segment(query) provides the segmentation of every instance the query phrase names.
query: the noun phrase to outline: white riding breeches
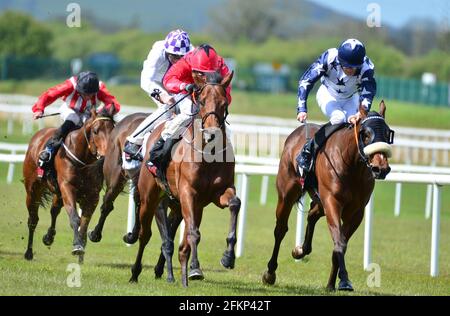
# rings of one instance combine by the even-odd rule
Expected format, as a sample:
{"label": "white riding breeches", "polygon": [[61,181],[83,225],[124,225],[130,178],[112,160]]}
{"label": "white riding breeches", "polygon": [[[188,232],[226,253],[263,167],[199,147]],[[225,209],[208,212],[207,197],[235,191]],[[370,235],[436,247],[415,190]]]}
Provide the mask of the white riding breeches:
{"label": "white riding breeches", "polygon": [[91,114],[89,109],[87,109],[82,113],[78,112],[71,108],[65,103],[60,107],[60,115],[63,121],[72,121],[75,125],[80,126],[82,126],[87,119],[89,119],[89,118]]}
{"label": "white riding breeches", "polygon": [[180,95],[175,96],[175,100],[177,101],[183,98],[177,105],[179,109],[180,113],[171,120],[165,123],[165,127],[160,136],[165,140],[166,140],[170,137],[175,135],[181,131],[181,127],[186,125],[188,122],[196,112],[196,105],[194,105],[192,101],[191,96],[187,96],[183,94],[178,94]]}
{"label": "white riding breeches", "polygon": [[359,109],[359,95],[360,94],[356,93],[348,99],[337,99],[330,94],[325,86],[321,85],[316,95],[316,99],[319,106],[324,114],[328,117],[330,121],[333,125],[341,123],[346,122],[350,116],[356,114]]}

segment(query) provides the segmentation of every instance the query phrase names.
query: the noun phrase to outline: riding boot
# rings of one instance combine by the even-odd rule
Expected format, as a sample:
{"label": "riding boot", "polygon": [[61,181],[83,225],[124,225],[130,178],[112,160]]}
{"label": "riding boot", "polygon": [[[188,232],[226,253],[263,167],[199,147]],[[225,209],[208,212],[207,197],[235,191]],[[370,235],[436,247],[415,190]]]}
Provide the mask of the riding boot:
{"label": "riding boot", "polygon": [[299,169],[300,174],[301,176],[305,175],[310,171],[312,163],[312,158],[314,154],[314,139],[312,138],[307,141],[304,145],[301,151],[300,155],[297,156],[297,161]]}
{"label": "riding boot", "polygon": [[76,129],[78,127],[71,121],[65,121],[62,126],[58,128],[50,139],[46,143],[44,150],[39,153],[38,167],[37,172],[39,178],[43,177],[46,169],[47,169],[50,162],[55,155],[65,138],[69,132]]}
{"label": "riding boot", "polygon": [[315,154],[323,145],[329,135],[327,135],[327,128],[332,125],[331,122],[327,122],[326,124],[322,125],[318,131],[315,134],[313,138],[308,140],[303,147],[301,153],[297,157],[297,164],[298,162],[300,176],[302,177],[306,176],[307,173],[311,171]]}
{"label": "riding boot", "polygon": [[163,138],[161,138],[157,141],[150,152],[150,156],[148,161],[146,165],[150,172],[157,176],[157,177],[162,178],[168,165],[171,160],[171,150],[173,146],[178,140],[173,138],[169,137],[165,142]]}
{"label": "riding boot", "polygon": [[159,167],[161,159],[161,151],[164,147],[165,141],[161,136],[160,139],[155,143],[150,151],[149,155],[149,159],[147,160],[146,165],[149,171],[155,176],[157,176],[157,172],[159,169]]}
{"label": "riding boot", "polygon": [[125,159],[128,161],[135,160],[142,161],[143,159],[142,155],[140,151],[142,145],[138,145],[127,140],[124,146],[124,148],[123,150],[125,154]]}

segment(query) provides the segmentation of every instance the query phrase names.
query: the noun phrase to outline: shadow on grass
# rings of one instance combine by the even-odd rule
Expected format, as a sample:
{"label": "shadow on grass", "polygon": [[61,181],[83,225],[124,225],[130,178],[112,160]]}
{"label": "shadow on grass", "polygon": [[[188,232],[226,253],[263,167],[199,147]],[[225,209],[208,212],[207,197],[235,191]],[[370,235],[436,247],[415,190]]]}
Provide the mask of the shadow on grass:
{"label": "shadow on grass", "polygon": [[10,251],[0,250],[0,257],[4,256],[7,257],[19,257],[23,258],[25,251],[22,253],[23,252]]}
{"label": "shadow on grass", "polygon": [[[115,269],[130,269],[134,262],[132,263],[96,263],[95,266],[100,267],[107,267]],[[201,268],[203,272],[207,273],[211,272],[216,273],[225,273],[230,271],[224,268],[220,269],[202,268]],[[142,265],[143,269],[154,269],[155,265],[148,264],[144,264]],[[175,271],[179,271],[182,269],[178,266],[173,265],[173,270]],[[166,265],[164,268],[164,272],[166,272]]]}
{"label": "shadow on grass", "polygon": [[244,293],[243,295],[254,295],[258,296],[265,293],[266,295],[293,296],[305,295],[310,296],[361,296],[393,296],[393,294],[364,291],[347,292],[339,291],[329,291],[324,287],[322,288],[303,285],[294,286],[290,285],[269,285],[249,283],[248,282],[232,280],[228,281],[221,281],[205,279],[203,282],[211,285],[215,285]]}

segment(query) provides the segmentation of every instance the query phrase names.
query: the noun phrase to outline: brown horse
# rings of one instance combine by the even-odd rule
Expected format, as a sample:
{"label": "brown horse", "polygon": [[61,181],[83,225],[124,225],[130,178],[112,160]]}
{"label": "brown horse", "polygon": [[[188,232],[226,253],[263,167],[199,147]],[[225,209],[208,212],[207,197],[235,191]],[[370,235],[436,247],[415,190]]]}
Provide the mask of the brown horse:
{"label": "brown horse", "polygon": [[[308,190],[312,200],[307,220],[307,226],[303,245],[295,247],[292,252],[293,258],[300,259],[312,252],[311,246],[315,224],[320,217],[326,215],[328,225],[334,244],[332,256],[332,267],[327,288],[334,291],[338,271],[340,280],[338,290],[353,290],[345,265],[344,257],[347,247],[347,243],[362,221],[365,207],[369,200],[374,187],[374,179],[384,179],[390,170],[388,159],[390,155],[390,145],[393,140],[393,133],[386,124],[384,120],[386,106],[382,100],[380,104],[380,113],[374,112],[367,113],[361,106],[359,110],[362,116],[361,121],[355,126],[350,126],[339,130],[332,134],[323,147],[317,154],[315,172],[318,182],[318,191]],[[278,202],[276,212],[275,243],[271,259],[268,263],[268,269],[263,276],[263,282],[267,284],[274,284],[276,279],[277,259],[281,242],[288,229],[288,219],[293,205],[304,193],[298,181],[296,156],[305,142],[305,126],[300,126],[287,138],[280,162],[277,178]],[[319,126],[310,127],[310,132],[315,133]]]}
{"label": "brown horse", "polygon": [[[234,158],[231,146],[227,141],[225,134],[225,122],[228,104],[225,88],[231,83],[233,73],[222,79],[217,76],[212,80],[198,87],[193,96],[193,100],[197,104],[199,120],[193,121],[201,126],[200,130],[192,125],[187,129],[182,140],[172,149],[172,160],[169,164],[167,171],[168,186],[173,196],[179,201],[182,214],[185,224],[185,230],[182,244],[179,249],[179,259],[181,266],[183,287],[188,285],[187,268],[189,257],[192,251],[191,273],[200,270],[197,254],[197,247],[200,240],[200,234],[199,227],[201,222],[203,210],[211,202],[221,208],[229,207],[231,214],[231,225],[227,241],[227,247],[221,262],[225,267],[230,268],[234,267],[237,217],[240,207],[240,200],[236,196],[234,184]],[[132,274],[130,282],[137,282],[142,266],[141,262],[144,250],[151,237],[151,224],[154,212],[160,200],[164,187],[159,180],[154,178],[143,165],[138,184],[141,199],[140,212],[141,228],[139,234],[139,248],[135,263],[132,268]],[[162,126],[152,133],[147,146],[145,160],[152,145],[158,139]]]}
{"label": "brown horse", "polygon": [[[88,235],[91,242],[100,242],[102,238],[102,232],[107,217],[114,208],[114,201],[123,190],[127,182],[131,178],[134,188],[135,213],[136,212],[134,227],[131,233],[127,233],[123,238],[124,242],[130,244],[134,244],[137,240],[140,227],[139,216],[139,207],[140,203],[139,192],[137,188],[137,184],[140,169],[127,171],[122,168],[122,155],[123,149],[126,139],[148,115],[144,113],[134,113],[123,118],[115,127],[109,137],[108,145],[103,164],[103,174],[106,186],[106,190],[101,207],[101,212],[99,220],[93,231],[90,231]],[[168,205],[168,198],[161,201],[156,213],[156,221],[161,235],[162,243],[162,256],[168,263],[168,281],[174,281],[172,266],[171,264],[174,246],[173,239],[169,237],[168,230],[169,223],[167,221],[166,213]],[[164,264],[155,268],[155,273],[157,277],[161,277],[164,268]]]}
{"label": "brown horse", "polygon": [[[36,170],[39,152],[43,150],[46,142],[53,134],[55,128],[45,128],[37,132],[32,138],[25,157],[23,168],[24,183],[27,195],[26,202],[29,215],[28,222],[29,233],[28,246],[25,255],[26,260],[33,260],[33,235],[39,219],[38,214],[38,209],[40,205],[44,206],[47,201],[52,197],[51,210],[51,225],[43,239],[45,245],[49,246],[54,242],[56,220],[63,205],[69,216],[70,224],[74,233],[72,255],[78,255],[82,263],[85,250],[87,228],[92,215],[98,203],[103,180],[101,168],[106,150],[108,137],[114,126],[114,121],[112,117],[112,112],[99,114],[92,110],[91,116],[81,128],[70,133],[55,156],[53,174],[41,180],[37,178]],[[81,219],[78,215],[76,205],[77,201],[82,209]]]}

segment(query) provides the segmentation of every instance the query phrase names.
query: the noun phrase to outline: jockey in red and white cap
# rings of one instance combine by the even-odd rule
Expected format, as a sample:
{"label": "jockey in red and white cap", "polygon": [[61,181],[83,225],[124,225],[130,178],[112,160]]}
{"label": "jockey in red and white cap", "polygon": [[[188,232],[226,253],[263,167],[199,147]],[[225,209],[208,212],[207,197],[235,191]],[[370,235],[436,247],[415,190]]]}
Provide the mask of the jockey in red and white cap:
{"label": "jockey in red and white cap", "polygon": [[[32,108],[34,120],[43,116],[45,108],[61,97],[65,102],[60,108],[60,115],[64,122],[55,132],[54,134],[47,142],[44,150],[40,153],[39,158],[38,176],[43,176],[44,169],[43,168],[51,159],[68,133],[78,128],[89,118],[91,109],[95,107],[98,114],[102,109],[110,110],[113,106],[113,113],[117,113],[120,109],[120,105],[114,96],[110,94],[103,82],[99,81],[95,73],[89,71],[85,72],[81,72],[78,76],[74,76],[59,84],[49,89],[41,95]],[[104,103],[100,106],[98,106],[100,102]]]}
{"label": "jockey in red and white cap", "polygon": [[125,161],[131,161],[132,159],[143,160],[139,150],[143,143],[144,137],[147,133],[152,131],[156,125],[162,121],[170,118],[176,109],[168,111],[169,106],[175,101],[170,93],[165,89],[162,82],[165,74],[178,60],[193,49],[188,33],[180,29],[169,32],[165,39],[154,43],[149,53],[147,58],[144,62],[141,74],[141,87],[152,99],[157,104],[158,109],[145,119],[133,132],[127,139],[124,147]]}
{"label": "jockey in red and white cap", "polygon": [[[183,126],[190,121],[192,116],[197,112],[190,96],[184,97],[188,94],[192,93],[194,88],[194,80],[193,76],[204,76],[205,73],[212,72],[218,72],[223,78],[231,72],[222,57],[218,55],[214,48],[205,43],[187,54],[168,70],[163,80],[164,86],[169,93],[177,94],[173,98],[179,102],[178,105],[180,112],[175,118],[167,122],[159,140],[153,146],[147,166],[154,175],[159,166],[155,166],[154,153],[164,148],[169,151],[172,145],[176,140],[171,137],[176,135],[181,131]],[[226,88],[228,103],[231,104],[231,84]],[[165,157],[167,153],[165,149],[161,156]],[[164,146],[165,142],[170,140],[169,144]]]}

